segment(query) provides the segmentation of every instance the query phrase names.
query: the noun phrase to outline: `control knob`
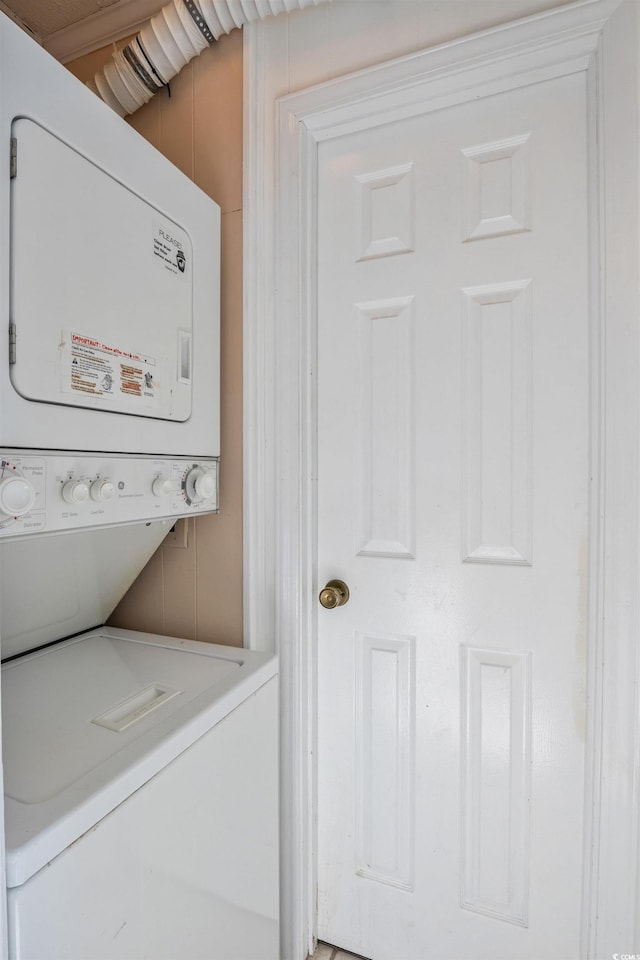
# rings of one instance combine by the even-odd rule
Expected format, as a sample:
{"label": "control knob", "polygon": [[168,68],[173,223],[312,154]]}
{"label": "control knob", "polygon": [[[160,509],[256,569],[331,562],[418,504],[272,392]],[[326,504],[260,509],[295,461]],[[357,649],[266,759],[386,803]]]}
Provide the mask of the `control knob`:
{"label": "control knob", "polygon": [[6,478],[0,482],[0,511],[7,516],[18,517],[28,513],[34,505],[36,496],[34,487],[31,482],[20,475],[16,474]]}
{"label": "control knob", "polygon": [[114,485],[109,479],[103,478],[99,478],[92,482],[90,488],[90,494],[92,499],[97,502],[105,502],[109,501],[113,498],[115,491]]}
{"label": "control knob", "polygon": [[161,475],[159,475],[153,480],[152,489],[153,494],[158,497],[170,495],[174,488],[171,480]]}
{"label": "control knob", "polygon": [[196,504],[214,497],[217,487],[216,477],[214,473],[206,470],[201,466],[195,465],[187,473],[184,479],[183,484],[184,493],[188,503],[192,504]]}
{"label": "control knob", "polygon": [[88,499],[90,491],[89,485],[85,481],[71,478],[63,484],[62,491],[62,496],[66,503],[77,505],[84,503]]}

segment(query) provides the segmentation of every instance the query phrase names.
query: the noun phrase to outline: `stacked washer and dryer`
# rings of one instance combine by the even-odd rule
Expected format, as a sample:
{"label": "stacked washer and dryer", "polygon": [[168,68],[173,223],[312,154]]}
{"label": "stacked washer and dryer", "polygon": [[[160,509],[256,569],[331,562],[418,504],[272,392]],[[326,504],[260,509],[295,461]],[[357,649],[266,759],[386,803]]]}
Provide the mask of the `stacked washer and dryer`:
{"label": "stacked washer and dryer", "polygon": [[0,358],[0,621],[8,950],[10,960],[96,960],[100,958],[242,960],[278,957],[277,730],[276,660],[269,654],[105,627],[107,617],[177,519],[218,510],[219,400],[219,211],[217,206],[6,18],[0,15],[0,251],[2,323],[9,336]]}

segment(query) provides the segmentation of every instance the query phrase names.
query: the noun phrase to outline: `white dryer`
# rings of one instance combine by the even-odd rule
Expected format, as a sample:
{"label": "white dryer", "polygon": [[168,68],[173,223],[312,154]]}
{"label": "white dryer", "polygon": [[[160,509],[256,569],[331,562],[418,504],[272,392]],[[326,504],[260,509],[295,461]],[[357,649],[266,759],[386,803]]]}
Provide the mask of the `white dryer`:
{"label": "white dryer", "polygon": [[[7,332],[4,349],[0,348],[0,539],[215,511],[218,507],[219,411],[219,307],[220,211],[216,204],[5,16],[0,14],[0,134],[7,149],[0,152],[0,327]],[[137,508],[149,504],[147,516]]]}
{"label": "white dryer", "polygon": [[0,446],[199,457],[219,456],[219,246],[220,212],[218,206],[109,108],[4,16],[0,16],[0,257],[0,327],[9,332],[0,356]]}

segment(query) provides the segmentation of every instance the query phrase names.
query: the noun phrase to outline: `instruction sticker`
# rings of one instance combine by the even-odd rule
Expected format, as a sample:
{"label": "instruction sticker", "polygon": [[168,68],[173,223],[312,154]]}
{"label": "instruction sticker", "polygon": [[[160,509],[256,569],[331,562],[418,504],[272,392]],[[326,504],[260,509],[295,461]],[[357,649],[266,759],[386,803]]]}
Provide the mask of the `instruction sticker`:
{"label": "instruction sticker", "polygon": [[69,345],[70,362],[64,389],[98,398],[115,400],[132,399],[147,405],[156,405],[159,401],[159,385],[157,375],[158,364],[154,357],[138,353],[76,333],[63,334]]}
{"label": "instruction sticker", "polygon": [[189,271],[190,244],[186,234],[175,225],[168,221],[163,222],[153,219],[153,254],[155,262],[160,268],[173,274],[177,277],[185,279]]}

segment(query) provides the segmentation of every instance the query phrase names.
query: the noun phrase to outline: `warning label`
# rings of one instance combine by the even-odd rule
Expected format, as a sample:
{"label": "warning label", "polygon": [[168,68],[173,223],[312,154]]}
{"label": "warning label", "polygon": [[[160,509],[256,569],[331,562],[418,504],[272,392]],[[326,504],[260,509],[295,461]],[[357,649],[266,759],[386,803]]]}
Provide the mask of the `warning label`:
{"label": "warning label", "polygon": [[188,262],[190,245],[186,234],[173,224],[169,222],[161,223],[154,219],[153,224],[153,253],[154,259],[158,266],[178,277],[186,278],[188,271]]}
{"label": "warning label", "polygon": [[69,380],[65,387],[73,391],[107,399],[125,396],[142,400],[146,404],[156,404],[159,399],[159,386],[156,375],[157,362],[155,358],[123,349],[77,333],[67,334],[70,345],[70,363]]}

